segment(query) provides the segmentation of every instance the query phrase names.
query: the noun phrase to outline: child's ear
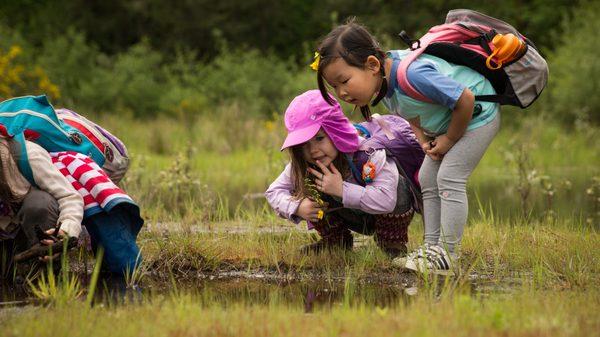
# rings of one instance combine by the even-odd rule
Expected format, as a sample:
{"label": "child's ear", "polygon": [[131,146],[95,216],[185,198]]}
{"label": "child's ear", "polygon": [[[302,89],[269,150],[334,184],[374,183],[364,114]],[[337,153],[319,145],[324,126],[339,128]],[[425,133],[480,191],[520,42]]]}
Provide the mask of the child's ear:
{"label": "child's ear", "polygon": [[373,72],[379,73],[381,65],[380,61],[373,55],[369,55],[365,63],[365,68]]}

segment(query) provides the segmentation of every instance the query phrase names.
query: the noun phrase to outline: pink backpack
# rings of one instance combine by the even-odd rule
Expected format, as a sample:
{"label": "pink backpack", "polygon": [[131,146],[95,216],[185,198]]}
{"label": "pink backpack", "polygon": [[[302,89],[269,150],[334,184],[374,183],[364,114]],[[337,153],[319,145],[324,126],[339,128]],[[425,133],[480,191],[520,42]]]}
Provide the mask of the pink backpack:
{"label": "pink backpack", "polygon": [[[424,53],[438,57],[455,64],[467,66],[485,76],[491,83],[497,94],[476,96],[476,100],[500,103],[504,105],[513,105],[525,108],[532,104],[546,86],[548,78],[548,65],[533,43],[510,25],[502,21],[471,10],[461,9],[448,11],[445,23],[431,28],[424,36],[417,40],[410,39],[403,30],[399,35],[412,51],[400,62],[397,73],[398,83],[401,89],[409,96],[420,101],[432,102],[420,93],[407,81],[406,73],[409,66],[418,56]],[[490,58],[491,63],[496,69],[492,69],[486,64],[486,60],[493,54],[495,47],[491,40],[498,34],[509,34],[513,34],[523,42],[524,47],[517,57],[511,61],[500,65],[495,57]]]}
{"label": "pink backpack", "polygon": [[129,156],[126,148],[122,141],[102,127],[71,110],[63,108],[55,109],[58,119],[62,121],[77,130],[93,143],[94,146],[103,154],[105,159],[102,168],[114,183],[118,183],[123,178],[129,167]]}

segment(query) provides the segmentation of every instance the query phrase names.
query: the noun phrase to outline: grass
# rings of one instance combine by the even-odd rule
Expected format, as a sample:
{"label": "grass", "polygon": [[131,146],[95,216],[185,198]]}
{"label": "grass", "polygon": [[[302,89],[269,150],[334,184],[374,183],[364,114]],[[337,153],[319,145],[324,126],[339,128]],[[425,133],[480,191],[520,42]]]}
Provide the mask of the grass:
{"label": "grass", "polygon": [[[389,286],[401,287],[401,272],[392,266],[371,241],[350,253],[326,254],[316,256],[301,256],[297,246],[311,240],[306,233],[294,231],[282,234],[260,233],[259,226],[247,233],[179,233],[166,237],[159,232],[146,231],[140,241],[146,261],[153,271],[169,275],[167,291],[151,292],[136,302],[114,305],[93,305],[73,297],[59,301],[50,301],[50,307],[25,307],[18,310],[0,310],[0,330],[3,336],[38,336],[67,334],[77,336],[164,336],[256,336],[260,335],[295,336],[362,336],[366,335],[467,336],[569,336],[592,335],[600,326],[595,314],[600,300],[600,261],[596,247],[600,246],[600,237],[596,229],[576,223],[565,222],[521,224],[491,221],[470,223],[465,236],[461,268],[500,287],[510,287],[509,292],[472,291],[470,275],[460,274],[456,279],[417,279],[418,295],[410,297],[394,297],[381,304],[377,299]],[[248,283],[246,290],[231,289],[232,282],[220,281],[212,288],[199,287],[202,283],[192,280],[192,290],[178,286],[187,277],[197,278],[194,272],[232,271],[266,272],[299,278],[303,275],[317,284],[285,294],[277,284],[265,294],[258,283]],[[328,287],[329,305],[316,305],[306,314],[306,296],[313,291],[322,294]],[[411,245],[416,245],[421,234],[420,225],[411,226]],[[371,280],[378,275],[388,274],[386,286]]]}
{"label": "grass", "polygon": [[[245,271],[267,271],[277,274],[301,275],[306,274],[349,276],[365,279],[378,275],[398,275],[400,271],[391,265],[390,261],[377,247],[371,239],[367,237],[367,244],[355,248],[355,252],[304,256],[297,249],[311,241],[311,236],[305,232],[294,230],[280,234],[270,234],[251,230],[246,233],[174,233],[168,236],[163,236],[150,232],[144,234],[140,240],[144,250],[145,262],[153,266],[152,270],[160,276],[173,274],[183,277],[202,272],[207,273],[232,270]],[[600,236],[597,229],[578,222],[558,222],[550,224],[541,222],[526,224],[500,220],[492,222],[476,221],[467,226],[463,240],[461,270],[501,282],[508,278],[521,278],[537,289],[585,289],[600,285],[600,252],[596,249],[600,244]],[[410,228],[410,246],[419,245],[422,235],[422,225],[417,220]]]}
{"label": "grass", "polygon": [[[5,336],[55,335],[110,336],[148,335],[191,336],[277,335],[282,336],[394,336],[399,335],[474,336],[566,336],[593,335],[600,327],[596,314],[600,300],[600,237],[598,224],[600,217],[600,175],[599,130],[587,127],[570,133],[549,122],[539,129],[540,119],[525,119],[520,127],[503,128],[470,180],[471,210],[461,247],[462,257],[457,278],[418,278],[398,270],[369,237],[360,237],[354,251],[305,256],[297,248],[314,240],[315,235],[276,217],[259,196],[285,165],[286,155],[277,150],[283,138],[282,121],[247,120],[236,107],[219,107],[218,118],[198,117],[185,124],[172,120],[122,122],[108,117],[101,123],[125,140],[132,154],[133,164],[123,185],[140,204],[146,224],[138,240],[144,256],[143,264],[126,283],[159,284],[160,290],[146,292],[142,300],[127,304],[94,303],[97,274],[86,290],[89,296],[67,296],[71,279],[57,278],[47,306],[0,309],[0,335]],[[267,277],[273,284],[257,281],[215,281],[215,287],[205,287],[204,277],[228,274]],[[306,314],[307,298],[315,282],[320,295],[334,298],[329,306],[314,305]],[[419,215],[410,227],[410,248],[420,245],[423,232]],[[403,292],[405,286],[416,286],[417,296],[395,297],[381,304],[377,298],[381,294]],[[289,282],[301,284],[301,288],[285,294]],[[521,203],[520,191],[528,190],[528,199]],[[235,283],[245,284],[245,290],[235,290]],[[251,300],[256,292],[262,301]],[[518,166],[528,175],[520,177]],[[473,289],[478,286],[501,290]]]}
{"label": "grass", "polygon": [[[246,117],[236,105],[219,107],[213,115],[199,116],[189,120],[158,119],[154,120],[125,120],[108,117],[101,118],[101,123],[120,137],[127,144],[132,155],[132,165],[123,185],[141,205],[145,217],[151,221],[171,221],[195,223],[230,219],[240,212],[254,211],[264,206],[264,200],[259,197],[282,170],[287,160],[287,153],[278,151],[285,134],[281,117],[276,115],[274,120],[263,120]],[[593,186],[593,177],[600,177],[600,129],[583,126],[576,130],[570,130],[537,117],[523,118],[520,126],[506,125],[501,130],[470,179],[469,190],[480,195],[484,204],[494,202],[494,209],[520,216],[532,211],[536,214],[547,212],[550,205],[559,216],[570,217],[586,209],[586,217],[592,216],[597,223],[600,217],[594,214],[593,208],[600,209],[597,199],[600,190],[593,196],[586,195],[586,190]],[[525,186],[530,192],[522,211],[520,191]],[[503,115],[505,119],[520,111],[506,110]],[[518,170],[519,163],[526,169],[522,174]],[[514,155],[520,151],[525,154],[522,158]],[[524,184],[518,179],[523,174]],[[571,201],[580,206],[573,208]]]}
{"label": "grass", "polygon": [[317,308],[307,315],[302,307],[289,305],[277,298],[272,298],[268,305],[247,305],[240,302],[223,306],[210,304],[215,300],[209,295],[181,293],[164,297],[154,297],[146,299],[140,303],[114,307],[110,306],[87,306],[80,302],[73,303],[50,310],[32,307],[0,314],[0,324],[4,336],[53,336],[67,334],[71,336],[305,336],[482,336],[580,336],[595,335],[600,327],[600,323],[597,319],[597,304],[600,300],[600,294],[596,288],[587,293],[546,291],[532,292],[527,290],[519,291],[512,296],[493,296],[484,298],[464,293],[455,293],[441,297],[417,296],[407,303],[399,302],[395,307],[383,308],[344,301],[330,308]]}
{"label": "grass", "polygon": [[[30,291],[37,298],[47,303],[52,303],[58,305],[63,305],[76,299],[82,295],[84,291],[77,276],[69,270],[69,258],[60,258],[61,267],[57,277],[55,274],[54,261],[51,259],[47,265],[47,269],[45,273],[42,270],[40,277],[33,280],[27,279]],[[67,244],[65,240],[62,251],[62,256],[67,255]],[[50,250],[50,256],[53,254]]]}

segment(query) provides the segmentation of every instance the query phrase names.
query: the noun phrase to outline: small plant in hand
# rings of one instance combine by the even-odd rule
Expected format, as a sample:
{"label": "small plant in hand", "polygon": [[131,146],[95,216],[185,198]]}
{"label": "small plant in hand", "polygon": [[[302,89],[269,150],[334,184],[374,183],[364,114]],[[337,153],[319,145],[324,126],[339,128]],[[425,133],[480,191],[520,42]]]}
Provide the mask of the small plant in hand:
{"label": "small plant in hand", "polygon": [[316,184],[314,182],[310,177],[306,177],[304,182],[308,195],[307,197],[317,203],[321,209],[318,213],[318,217],[320,221],[324,221],[327,226],[329,226],[329,224],[326,213],[328,205],[328,203],[323,200],[321,192],[317,188]]}

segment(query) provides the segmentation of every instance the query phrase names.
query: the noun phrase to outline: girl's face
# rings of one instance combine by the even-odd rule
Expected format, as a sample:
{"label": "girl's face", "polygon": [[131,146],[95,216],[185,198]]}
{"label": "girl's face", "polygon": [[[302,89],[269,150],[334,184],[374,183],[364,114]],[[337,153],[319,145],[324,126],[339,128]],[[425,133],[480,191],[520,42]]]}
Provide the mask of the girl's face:
{"label": "girl's face", "polygon": [[359,106],[364,106],[369,104],[381,86],[380,61],[374,56],[369,56],[366,61],[364,68],[361,68],[349,65],[344,59],[340,57],[328,65],[323,70],[323,77],[329,86],[333,88],[338,98],[348,103]]}
{"label": "girl's face", "polygon": [[339,152],[329,137],[323,129],[320,129],[318,133],[310,140],[302,145],[302,153],[305,160],[311,164],[315,165],[318,159],[323,165],[327,166],[335,160],[339,153]]}

